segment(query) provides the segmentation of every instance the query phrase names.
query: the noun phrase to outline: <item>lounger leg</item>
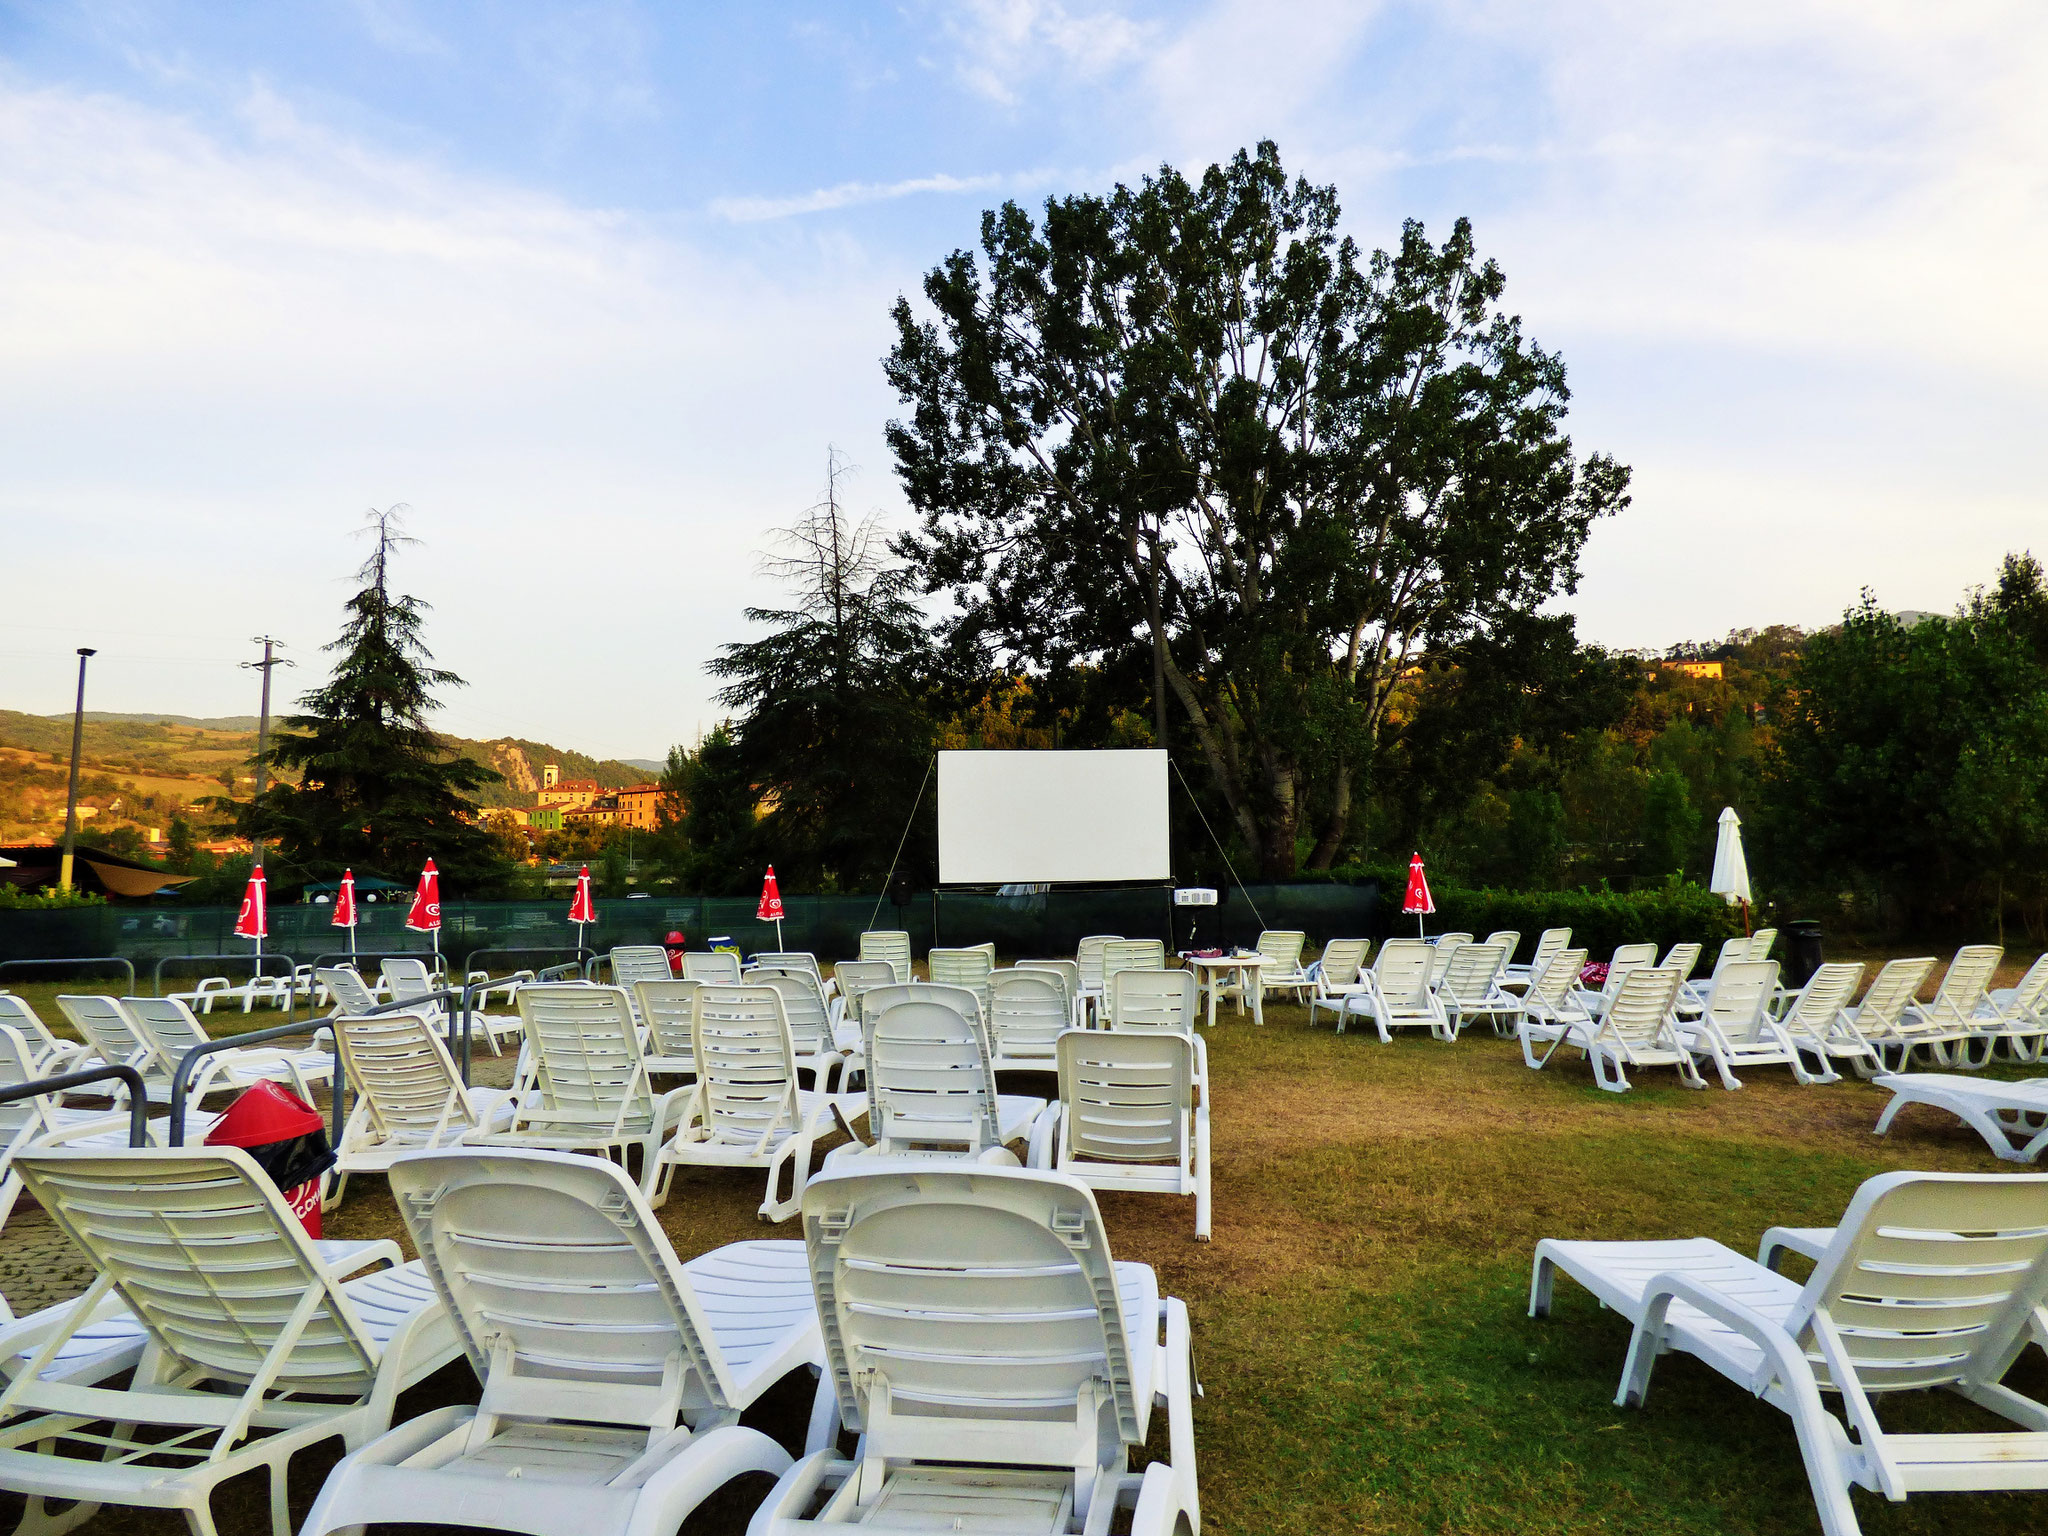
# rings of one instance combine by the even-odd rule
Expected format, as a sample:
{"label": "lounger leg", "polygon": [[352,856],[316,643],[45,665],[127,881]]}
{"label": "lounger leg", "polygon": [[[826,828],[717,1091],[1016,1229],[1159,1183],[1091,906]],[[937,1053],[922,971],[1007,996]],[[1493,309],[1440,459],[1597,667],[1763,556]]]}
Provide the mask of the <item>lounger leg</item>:
{"label": "lounger leg", "polygon": [[1203,1108],[1195,1117],[1194,1135],[1196,1219],[1196,1239],[1205,1243],[1211,1239],[1212,1196],[1210,1170],[1210,1131],[1207,1111]]}
{"label": "lounger leg", "polygon": [[1539,1243],[1532,1273],[1528,1312],[1531,1318],[1545,1318],[1549,1316],[1553,1300],[1555,1267]]}
{"label": "lounger leg", "polygon": [[1890,1125],[1899,1111],[1909,1101],[1904,1094],[1896,1094],[1881,1113],[1873,1134],[1881,1136],[1887,1133]]}

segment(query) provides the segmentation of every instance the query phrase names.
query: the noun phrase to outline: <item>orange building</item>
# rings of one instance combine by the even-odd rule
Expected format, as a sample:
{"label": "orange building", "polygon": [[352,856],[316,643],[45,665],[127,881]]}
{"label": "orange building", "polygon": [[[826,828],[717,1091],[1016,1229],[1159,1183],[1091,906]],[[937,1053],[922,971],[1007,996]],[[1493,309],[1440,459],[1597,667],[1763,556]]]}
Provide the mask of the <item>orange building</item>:
{"label": "orange building", "polygon": [[1722,680],[1724,676],[1724,664],[1720,661],[1665,660],[1660,664],[1664,669],[1679,671],[1690,677],[1709,680]]}
{"label": "orange building", "polygon": [[660,783],[648,782],[622,788],[614,793],[618,812],[617,824],[652,831],[658,827],[664,791]]}
{"label": "orange building", "polygon": [[562,780],[557,765],[549,764],[543,767],[541,788],[537,791],[536,806],[561,805],[568,808],[588,806],[600,796],[601,788],[595,780],[583,779]]}

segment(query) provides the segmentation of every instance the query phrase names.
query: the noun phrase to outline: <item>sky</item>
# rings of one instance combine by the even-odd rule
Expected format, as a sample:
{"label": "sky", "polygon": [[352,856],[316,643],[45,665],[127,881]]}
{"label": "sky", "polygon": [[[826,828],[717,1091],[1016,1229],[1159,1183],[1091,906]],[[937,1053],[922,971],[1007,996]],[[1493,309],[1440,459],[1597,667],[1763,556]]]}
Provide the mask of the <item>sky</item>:
{"label": "sky", "polygon": [[1652,648],[1758,625],[1831,623],[1867,585],[1886,607],[1948,610],[2012,548],[2048,553],[2048,297],[2048,9],[2035,1],[1723,0],[1709,7],[1611,0],[1129,5],[1043,0],[747,5],[371,0],[0,0],[0,708],[69,710],[79,645],[95,645],[88,708],[207,715],[254,712],[253,635],[284,642],[283,698],[320,681],[371,507],[410,507],[401,585],[434,605],[427,635],[439,662],[469,680],[437,717],[454,734],[532,738],[601,755],[657,757],[719,718],[704,661],[749,632],[742,609],[774,598],[759,553],[820,491],[829,446],[854,462],[853,506],[906,519],[886,448],[888,309],[1003,201],[1109,189],[1169,163],[1191,172],[1269,136],[1292,169],[1339,188],[1348,229],[1370,250],[1417,217],[1439,238],[1461,214],[1508,276],[1507,307],[1570,368],[1573,439],[1634,466],[1634,506],[1593,533],[1571,608],[1588,640]]}

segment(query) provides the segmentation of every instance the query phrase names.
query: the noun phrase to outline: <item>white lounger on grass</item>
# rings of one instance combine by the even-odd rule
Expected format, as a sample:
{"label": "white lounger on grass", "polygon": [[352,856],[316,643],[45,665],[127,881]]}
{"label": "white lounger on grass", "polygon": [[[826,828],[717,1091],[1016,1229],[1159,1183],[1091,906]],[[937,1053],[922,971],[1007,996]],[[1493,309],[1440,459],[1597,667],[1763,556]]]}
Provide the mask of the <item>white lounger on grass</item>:
{"label": "white lounger on grass", "polygon": [[[741,1474],[781,1475],[792,1459],[772,1438],[738,1423],[740,1413],[792,1370],[824,1363],[802,1244],[791,1242],[736,1242],[682,1265],[635,1183],[612,1163],[545,1151],[411,1154],[393,1163],[389,1178],[407,1229],[483,1383],[481,1407],[448,1406],[399,1426],[342,1461],[329,1477],[300,1536],[374,1524],[476,1526],[554,1536],[668,1536],[704,1498]],[[830,1384],[820,1384],[826,1410],[812,1421],[829,1423]]]}
{"label": "white lounger on grass", "polygon": [[[1671,1348],[1690,1354],[1791,1417],[1826,1536],[1856,1536],[1860,1529],[1848,1490],[1859,1485],[1899,1502],[1916,1493],[2048,1489],[2048,1406],[2001,1383],[2028,1343],[2048,1347],[2048,1175],[1889,1173],[1869,1179],[1858,1191],[1804,1287],[1711,1239],[1638,1242],[1543,1241],[1536,1249],[1530,1315],[1547,1315],[1558,1270],[1572,1277],[1636,1327],[1616,1403],[1641,1405],[1658,1355]],[[1884,1393],[1944,1387],[2021,1428],[1997,1432],[1898,1434],[1884,1431],[1872,1401]],[[1830,1412],[1822,1393],[1836,1395],[1840,1413]]]}
{"label": "white lounger on grass", "polygon": [[[1193,1536],[1200,1528],[1191,1406],[1194,1392],[1187,1310],[1179,1300],[1161,1297],[1150,1266],[1114,1262],[1100,1214],[1088,1189],[1055,1173],[970,1165],[900,1164],[869,1171],[821,1175],[803,1193],[805,1241],[839,1420],[860,1437],[852,1458],[830,1448],[809,1455],[784,1474],[748,1527],[753,1536],[782,1536],[854,1526],[891,1533],[961,1531]],[[1145,1447],[1155,1405],[1166,1410],[1166,1456],[1134,1472],[1131,1453]]]}
{"label": "white lounger on grass", "polygon": [[1910,1104],[1923,1104],[1955,1114],[1976,1130],[2000,1159],[2029,1164],[2048,1146],[2048,1078],[2009,1082],[1937,1073],[1898,1073],[1878,1076],[1873,1083],[1895,1095],[1877,1122],[1875,1134],[1884,1135],[1901,1109]]}

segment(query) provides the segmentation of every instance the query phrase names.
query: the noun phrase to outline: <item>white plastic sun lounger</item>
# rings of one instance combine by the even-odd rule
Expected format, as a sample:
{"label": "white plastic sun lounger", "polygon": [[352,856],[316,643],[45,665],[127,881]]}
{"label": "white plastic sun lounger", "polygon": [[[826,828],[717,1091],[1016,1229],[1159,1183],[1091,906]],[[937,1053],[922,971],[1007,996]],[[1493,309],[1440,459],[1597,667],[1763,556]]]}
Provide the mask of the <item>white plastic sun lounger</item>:
{"label": "white plastic sun lounger", "polygon": [[[839,1419],[860,1437],[853,1458],[829,1448],[810,1454],[785,1473],[753,1519],[750,1536],[794,1536],[857,1525],[869,1530],[1088,1533],[1170,1536],[1201,1530],[1191,1409],[1194,1389],[1186,1307],[1160,1295],[1149,1266],[1115,1263],[1095,1200],[1085,1187],[1056,1173],[966,1165],[912,1164],[819,1177],[804,1193],[805,1240]],[[1155,1405],[1165,1410],[1167,1456],[1134,1473],[1130,1453],[1145,1446]]]}
{"label": "white plastic sun lounger", "polygon": [[1879,1075],[1873,1083],[1895,1095],[1877,1121],[1875,1134],[1886,1135],[1900,1110],[1913,1103],[1951,1112],[1977,1131],[2000,1159],[2031,1164],[2048,1146],[2048,1077],[2010,1083],[1952,1074],[1907,1073]]}
{"label": "white plastic sun lounger", "polygon": [[[238,1148],[30,1152],[17,1161],[29,1190],[100,1275],[0,1397],[0,1486],[29,1497],[28,1527],[63,1529],[67,1517],[47,1515],[44,1500],[179,1510],[197,1536],[214,1536],[209,1501],[217,1484],[250,1471],[269,1470],[273,1531],[289,1532],[287,1469],[294,1452],[337,1436],[351,1449],[387,1429],[396,1394],[455,1357],[456,1337],[423,1271],[415,1263],[342,1284],[264,1173]],[[107,1295],[114,1293],[150,1334],[134,1383],[119,1389],[44,1380],[42,1371],[96,1318]],[[96,1434],[99,1424],[150,1426],[164,1435]]]}
{"label": "white plastic sun lounger", "polygon": [[[1581,1050],[1596,1026],[1575,983],[1587,960],[1586,949],[1555,949],[1527,985],[1519,1004],[1515,1033],[1522,1046],[1525,1062],[1531,1069],[1542,1070],[1565,1041],[1577,1031]],[[1547,1044],[1548,1048],[1539,1059],[1534,1047]]]}
{"label": "white plastic sun lounger", "polygon": [[667,1536],[706,1497],[740,1475],[784,1473],[792,1459],[772,1438],[738,1423],[740,1413],[791,1371],[825,1362],[801,1243],[739,1242],[682,1265],[637,1186],[614,1165],[558,1153],[506,1151],[487,1154],[413,1153],[394,1163],[389,1176],[411,1239],[459,1331],[482,1387],[481,1406],[447,1406],[400,1426],[341,1461],[330,1476],[300,1536],[384,1523],[477,1526],[549,1536]]}
{"label": "white plastic sun lounger", "polygon": [[1314,1026],[1318,1007],[1340,1014],[1345,998],[1364,990],[1365,984],[1360,974],[1372,947],[1370,939],[1332,939],[1325,946],[1315,968],[1312,992],[1308,1004],[1310,1028]]}
{"label": "white plastic sun lounger", "polygon": [[1987,991],[1972,1022],[1973,1034],[1960,1046],[1968,1066],[1988,1066],[1999,1044],[2005,1044],[2013,1061],[2032,1062],[2041,1059],[2044,1042],[2048,1042],[2048,953],[2040,955],[2014,988]]}
{"label": "white plastic sun lounger", "polygon": [[1051,1072],[1057,1070],[1056,1042],[1062,1032],[1077,1025],[1075,1002],[1060,971],[1041,968],[1017,968],[995,971],[990,978],[991,1006],[989,1018],[992,1067],[996,1073],[1023,1071]]}
{"label": "white plastic sun lounger", "polygon": [[87,1047],[80,1043],[64,1040],[55,1035],[24,999],[11,994],[0,993],[0,1024],[11,1027],[18,1031],[29,1048],[30,1062],[34,1075],[47,1076],[71,1069],[70,1062],[87,1053]]}
{"label": "white plastic sun lounger", "polygon": [[[1547,1315],[1557,1271],[1575,1279],[1636,1327],[1616,1403],[1641,1405],[1659,1353],[1676,1348],[1791,1416],[1825,1536],[1857,1536],[1859,1526],[1848,1491],[1858,1485],[1898,1502],[1918,1493],[2048,1489],[2048,1406],[2001,1382],[2026,1345],[2048,1346],[2048,1175],[1889,1173],[1868,1180],[1858,1191],[1804,1287],[1711,1239],[1640,1242],[1544,1241],[1537,1246],[1530,1300],[1531,1316]],[[1948,1389],[2021,1428],[1997,1432],[1898,1434],[1884,1430],[1872,1401],[1885,1393]]]}
{"label": "white plastic sun lounger", "polygon": [[[1446,1011],[1431,986],[1432,972],[1439,951],[1418,939],[1390,939],[1383,945],[1371,968],[1364,972],[1365,990],[1344,1000],[1338,1014],[1338,1031],[1342,1034],[1347,1019],[1356,1015],[1371,1018],[1383,1043],[1391,1043],[1393,1027],[1425,1027],[1438,1039],[1448,1042],[1455,1040]],[[1448,953],[1442,957],[1448,966]]]}
{"label": "white plastic sun lounger", "polygon": [[400,1154],[456,1146],[473,1134],[509,1128],[514,1103],[509,1090],[464,1086],[430,1019],[420,1013],[396,1012],[361,1018],[339,1016],[332,1021],[348,1084],[359,1095],[343,1129],[326,1206],[338,1206],[350,1174],[384,1172]]}
{"label": "white plastic sun lounger", "polygon": [[999,1094],[986,1032],[978,1016],[970,1017],[940,1002],[906,1002],[865,1012],[868,1137],[836,1150],[827,1160],[828,1169],[851,1159],[879,1157],[959,1158],[1010,1166],[1020,1163],[1005,1143],[1026,1138],[1046,1106],[1043,1098]]}

